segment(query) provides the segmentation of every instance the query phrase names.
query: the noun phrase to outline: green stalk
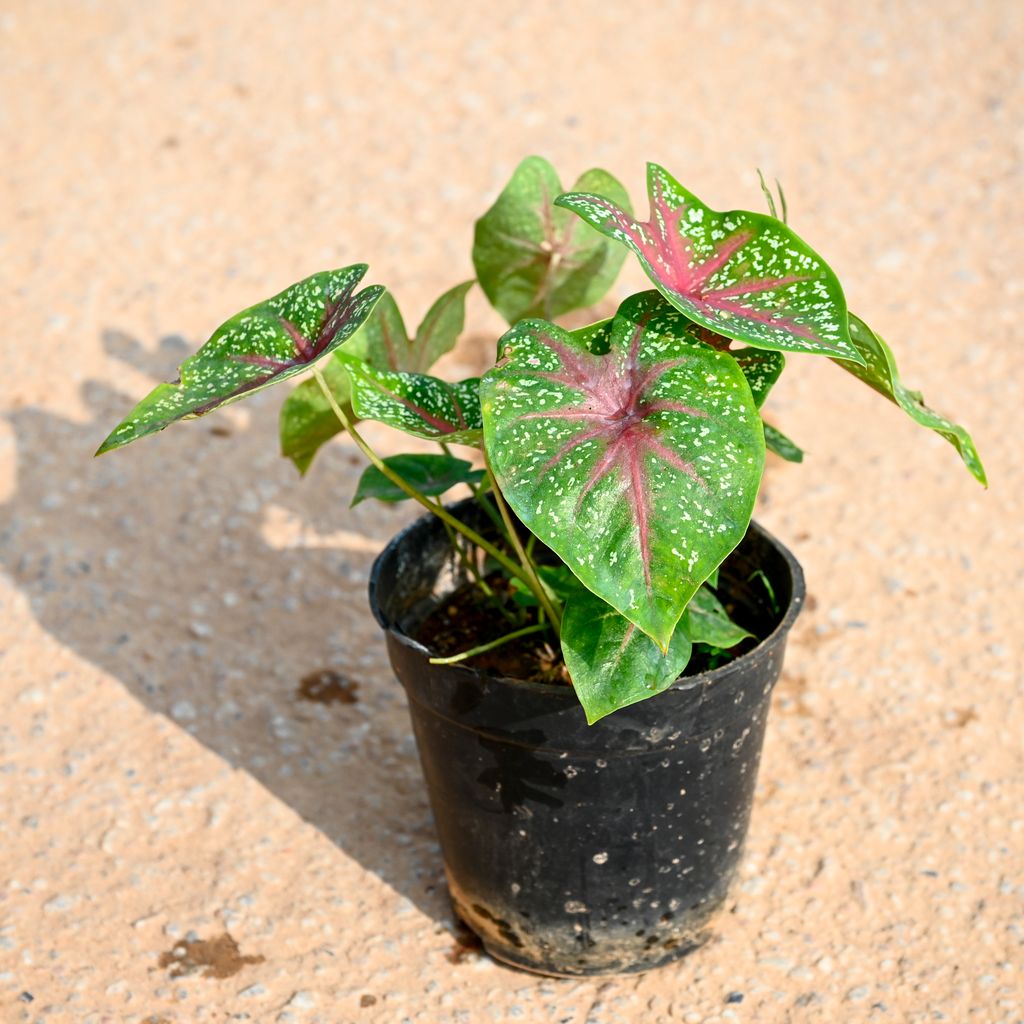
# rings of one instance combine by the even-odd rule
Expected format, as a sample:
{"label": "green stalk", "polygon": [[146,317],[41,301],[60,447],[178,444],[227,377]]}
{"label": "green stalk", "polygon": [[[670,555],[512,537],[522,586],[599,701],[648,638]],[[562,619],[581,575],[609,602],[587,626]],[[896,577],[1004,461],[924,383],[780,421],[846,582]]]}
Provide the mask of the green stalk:
{"label": "green stalk", "polygon": [[524,636],[543,631],[548,627],[544,624],[535,624],[502,636],[497,639],[452,656],[430,658],[430,664],[439,665],[454,664],[468,659],[474,656],[491,650],[506,643]]}
{"label": "green stalk", "polygon": [[534,583],[529,574],[495,546],[448,512],[442,504],[433,502],[411,485],[384,462],[361,436],[340,407],[318,368],[313,367],[313,375],[336,417],[368,460],[391,482],[411,498],[490,555],[511,575],[523,581],[533,590]]}
{"label": "green stalk", "polygon": [[502,520],[491,503],[484,500],[488,490],[492,490],[496,489],[493,477],[488,473],[481,482],[478,490],[476,496],[482,507],[499,532],[504,535],[506,528],[505,524]]}
{"label": "green stalk", "polygon": [[[548,617],[556,635],[560,635],[561,615],[550,599],[536,572],[534,565],[523,546],[512,522],[510,512],[498,487],[488,460],[488,476],[497,506],[512,544],[528,577],[525,581],[538,599],[543,610]],[[485,452],[485,462],[487,457]]]}

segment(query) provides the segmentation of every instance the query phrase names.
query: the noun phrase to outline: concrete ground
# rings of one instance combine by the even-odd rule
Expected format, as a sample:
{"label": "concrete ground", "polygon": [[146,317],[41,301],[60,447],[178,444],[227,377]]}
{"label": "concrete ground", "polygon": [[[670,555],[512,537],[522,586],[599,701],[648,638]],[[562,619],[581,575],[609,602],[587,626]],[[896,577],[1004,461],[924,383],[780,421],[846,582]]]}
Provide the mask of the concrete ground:
{"label": "concrete ground", "polygon": [[[562,1024],[892,1021],[991,1024],[1024,1020],[1024,787],[1020,609],[1024,595],[1021,381],[1022,25],[1019,4],[841,2],[596,4],[106,2],[7,0],[0,11],[0,271],[4,320],[0,432],[0,1020],[16,1022],[558,1022]],[[775,422],[809,451],[804,466],[771,465],[758,518],[799,553],[813,598],[794,635],[773,711],[736,909],[721,920],[717,941],[677,965],[645,976],[588,981],[540,980],[457,950],[406,712],[363,598],[371,558],[412,512],[346,504],[359,470],[351,446],[333,444],[303,482],[276,454],[277,390],[94,462],[90,454],[124,410],[228,314],[315,270],[366,260],[415,321],[440,291],[470,275],[471,226],[525,153],[547,154],[568,180],[595,163],[619,175],[639,202],[645,159],[658,159],[713,206],[762,208],[755,168],[784,181],[794,226],[839,272],[852,306],[893,342],[907,381],[973,430],[993,485],[982,491],[946,445],[823,360],[797,359],[770,402]],[[482,365],[501,324],[477,295],[452,370]],[[300,680],[324,668],[354,680],[356,701],[304,699]],[[382,449],[402,443],[380,429]]]}

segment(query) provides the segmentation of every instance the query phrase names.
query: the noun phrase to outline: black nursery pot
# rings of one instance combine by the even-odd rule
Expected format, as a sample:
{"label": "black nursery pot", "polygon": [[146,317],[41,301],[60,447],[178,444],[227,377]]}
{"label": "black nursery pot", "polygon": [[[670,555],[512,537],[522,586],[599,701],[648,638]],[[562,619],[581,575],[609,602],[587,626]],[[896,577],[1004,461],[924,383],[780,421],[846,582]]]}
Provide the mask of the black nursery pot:
{"label": "black nursery pot", "polygon": [[[532,971],[561,976],[595,975],[648,970],[678,958],[707,941],[710,920],[726,899],[747,832],[771,691],[781,672],[785,641],[804,598],[803,573],[791,553],[755,524],[721,569],[719,591],[734,605],[733,617],[762,640],[756,648],[714,671],[682,678],[671,689],[589,726],[571,688],[491,676],[463,666],[430,666],[428,650],[413,638],[436,605],[466,582],[440,521],[425,516],[395,537],[375,562],[370,582],[370,606],[385,632],[392,668],[405,690],[444,859],[453,908],[495,958]],[[458,517],[483,530],[487,520],[471,500],[452,507]]]}

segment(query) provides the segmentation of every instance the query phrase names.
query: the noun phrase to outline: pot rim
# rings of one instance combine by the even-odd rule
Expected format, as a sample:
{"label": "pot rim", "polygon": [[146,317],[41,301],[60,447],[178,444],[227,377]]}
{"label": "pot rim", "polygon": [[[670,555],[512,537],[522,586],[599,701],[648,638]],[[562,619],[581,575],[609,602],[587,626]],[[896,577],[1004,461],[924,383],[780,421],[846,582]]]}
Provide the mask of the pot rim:
{"label": "pot rim", "polygon": [[[791,577],[791,595],[784,614],[770,634],[761,640],[749,651],[714,669],[679,678],[668,690],[684,691],[688,689],[710,686],[722,677],[763,656],[764,652],[784,641],[804,605],[806,594],[805,577],[801,566],[791,551],[771,533],[752,519],[747,529],[757,533],[777,550],[786,565]],[[375,558],[368,581],[368,597],[371,611],[380,627],[397,642],[420,654],[429,656],[433,653],[428,647],[410,636],[386,617],[377,596],[385,558],[403,543],[409,534],[437,518],[428,512],[412,521],[394,536]],[[484,679],[522,688],[528,688],[533,694],[564,697],[569,686],[545,683],[485,672],[456,662],[444,668],[464,675],[468,678]],[[475,498],[470,497],[444,506],[452,512],[477,503]]]}

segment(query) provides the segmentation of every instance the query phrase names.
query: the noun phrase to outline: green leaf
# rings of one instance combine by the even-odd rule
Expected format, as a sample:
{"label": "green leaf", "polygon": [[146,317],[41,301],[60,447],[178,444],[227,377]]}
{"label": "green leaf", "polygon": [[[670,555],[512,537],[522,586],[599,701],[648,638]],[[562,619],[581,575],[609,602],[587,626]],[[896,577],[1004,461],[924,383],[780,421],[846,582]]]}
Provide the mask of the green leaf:
{"label": "green leaf", "polygon": [[970,435],[960,426],[926,406],[920,393],[907,388],[900,379],[893,354],[884,340],[854,314],[849,315],[850,336],[864,362],[863,367],[838,360],[837,364],[902,408],[915,422],[937,432],[955,447],[970,473],[987,488],[987,479],[984,468]]}
{"label": "green leaf", "polygon": [[683,631],[692,643],[701,643],[723,649],[731,648],[744,639],[753,635],[731,620],[717,596],[706,586],[702,586],[687,606],[677,631]]}
{"label": "green leaf", "polygon": [[[568,311],[593,305],[609,290],[621,267],[625,254],[577,219],[554,207],[553,200],[563,190],[557,173],[548,161],[534,155],[523,160],[494,204],[476,223],[472,258],[480,283],[491,304],[511,323],[528,316],[541,316],[550,319]],[[577,181],[575,189],[601,191],[625,210],[630,210],[628,197],[620,183],[605,171],[592,168]]]}
{"label": "green leaf", "polygon": [[771,389],[784,369],[786,357],[780,352],[747,348],[730,353],[736,361],[748,382],[756,405],[760,409]]}
{"label": "green leaf", "polygon": [[[401,314],[392,295],[384,294],[363,326],[345,345],[345,351],[380,369],[425,372],[444,354],[453,348],[464,325],[465,298],[474,281],[466,281],[452,288],[435,301],[423,320],[414,340],[409,339]],[[279,429],[282,454],[292,459],[299,471],[305,474],[317,450],[342,430],[339,421],[315,380],[307,380],[298,385],[282,406]],[[324,377],[337,402],[351,419],[357,419],[351,406],[348,374],[339,362],[331,359],[325,366]]]}
{"label": "green leaf", "polygon": [[471,280],[457,285],[443,294],[429,309],[417,331],[408,363],[391,368],[425,373],[445,354],[453,348],[464,327],[466,295],[475,282]]}
{"label": "green leaf", "polygon": [[653,281],[670,302],[692,320],[714,332],[759,348],[818,353],[859,362],[861,358],[848,335],[846,305],[840,283],[825,262],[784,224],[770,216],[744,211],[716,212],[707,207],[659,165],[647,165],[651,215],[647,222],[637,221],[612,198],[592,193],[573,192],[556,198],[556,205],[573,211],[599,231],[632,249]]}
{"label": "green leaf", "polygon": [[763,425],[766,448],[770,451],[787,461],[794,463],[802,463],[804,456],[804,452],[784,434],[772,425],[765,423]]}
{"label": "green leaf", "polygon": [[368,268],[361,264],[311,276],[268,300],[239,312],[219,327],[197,353],[182,363],[177,382],[159,385],[142,400],[100,446],[98,455],[163,429],[177,420],[196,417],[305,371],[321,358],[344,344],[366,320],[385,289],[377,285],[353,293]]}
{"label": "green leaf", "polygon": [[352,403],[358,418],[382,422],[413,436],[431,440],[472,445],[479,444],[482,424],[479,397],[479,378],[472,378],[453,384],[428,375],[379,370],[358,358],[343,352],[337,356],[349,374]]}
{"label": "green leaf", "polygon": [[[569,595],[579,589],[580,585],[567,567],[561,563],[554,565],[539,565],[535,567],[539,579],[550,595],[560,604],[565,602]],[[539,605],[538,599],[525,582],[511,577],[508,582],[514,600],[522,607],[534,607]]]}
{"label": "green leaf", "polygon": [[[341,424],[315,379],[309,379],[298,384],[291,392],[282,405],[279,418],[279,435],[282,455],[291,459],[301,474],[305,474],[320,447],[341,431]],[[348,374],[337,358],[333,356],[324,362],[323,371],[324,381],[351,422],[357,419],[350,402],[350,390]]]}
{"label": "green leaf", "polygon": [[582,588],[577,588],[566,603],[561,629],[561,648],[575,691],[590,724],[623,707],[649,698],[671,686],[680,675],[689,660],[692,644],[684,629],[676,629],[666,654],[648,636],[597,596]]}
{"label": "green leaf", "polygon": [[[781,352],[747,348],[732,353],[748,381],[757,407],[761,408],[769,391],[779,377],[785,365],[785,358]],[[779,430],[766,422],[762,422],[766,448],[788,461],[798,463],[803,462],[803,452]]]}
{"label": "green leaf", "polygon": [[741,539],[749,522],[764,464],[763,432],[748,383],[732,356],[705,346],[691,322],[652,291],[628,298],[610,322],[571,333],[539,319],[521,322],[501,339],[502,361],[481,380],[486,452],[503,494],[522,522],[565,562],[582,583],[667,649],[678,619],[700,585]]}
{"label": "green leaf", "polygon": [[[477,484],[483,477],[485,471],[474,469],[468,461],[444,454],[402,454],[383,458],[383,463],[423,494],[430,496],[439,496],[458,484],[470,483]],[[352,507],[370,498],[391,503],[407,500],[409,496],[384,475],[376,466],[370,465],[364,470],[351,503]]]}

